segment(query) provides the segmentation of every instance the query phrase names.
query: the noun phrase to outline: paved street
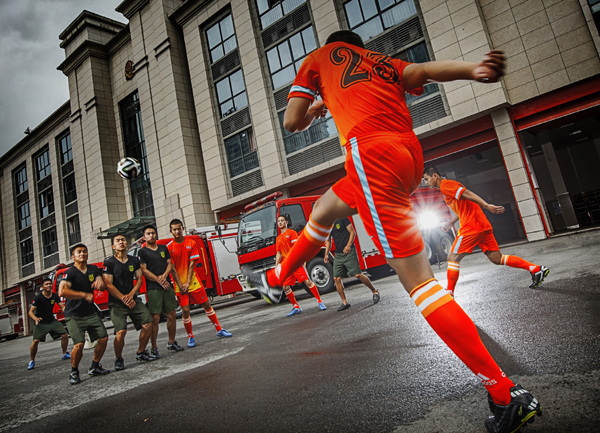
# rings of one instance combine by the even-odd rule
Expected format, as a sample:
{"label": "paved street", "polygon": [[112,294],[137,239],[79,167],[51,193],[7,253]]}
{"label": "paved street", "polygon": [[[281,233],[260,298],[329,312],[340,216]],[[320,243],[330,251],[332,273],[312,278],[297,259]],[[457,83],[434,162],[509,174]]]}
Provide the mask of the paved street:
{"label": "paved street", "polygon": [[[329,310],[320,312],[314,299],[300,291],[296,292],[304,313],[293,318],[286,317],[290,304],[270,306],[261,301],[236,302],[215,308],[221,324],[235,335],[231,339],[217,340],[213,327],[203,313],[192,316],[197,346],[182,353],[166,353],[166,326],[162,323],[159,341],[163,359],[143,365],[134,361],[137,333],[130,327],[125,350],[126,371],[114,372],[112,335],[102,364],[112,370],[108,376],[92,378],[82,374],[83,382],[75,387],[68,384],[69,362],[60,360],[60,342],[41,343],[34,371],[26,371],[30,338],[0,343],[0,380],[3,388],[0,406],[0,431],[49,432],[85,429],[85,433],[128,431],[281,432],[484,432],[483,421],[489,414],[485,391],[479,382],[431,330],[394,276],[375,282],[382,295],[380,303],[373,306],[369,290],[360,284],[349,287],[346,294],[353,307],[343,312],[336,312],[341,300],[335,291],[322,297]],[[544,286],[533,290],[527,288],[531,278],[525,271],[494,266],[480,253],[463,260],[455,298],[476,323],[484,342],[505,372],[540,399],[545,414],[524,430],[528,432],[597,432],[596,419],[600,406],[600,230],[505,248],[502,253],[514,254],[552,268]],[[91,361],[91,351],[85,351],[80,371],[84,374]],[[183,327],[178,319],[178,342],[185,343]],[[445,286],[445,266],[439,271],[435,274]]]}

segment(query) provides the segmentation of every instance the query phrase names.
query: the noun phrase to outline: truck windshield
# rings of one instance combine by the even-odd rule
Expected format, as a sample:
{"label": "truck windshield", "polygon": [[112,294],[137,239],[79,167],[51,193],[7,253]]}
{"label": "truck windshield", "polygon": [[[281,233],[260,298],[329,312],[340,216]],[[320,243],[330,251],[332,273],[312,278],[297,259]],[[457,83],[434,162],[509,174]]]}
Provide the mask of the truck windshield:
{"label": "truck windshield", "polygon": [[240,247],[251,245],[255,243],[260,243],[264,240],[271,237],[277,236],[277,227],[276,223],[277,217],[277,206],[269,206],[246,215],[239,223],[238,238]]}

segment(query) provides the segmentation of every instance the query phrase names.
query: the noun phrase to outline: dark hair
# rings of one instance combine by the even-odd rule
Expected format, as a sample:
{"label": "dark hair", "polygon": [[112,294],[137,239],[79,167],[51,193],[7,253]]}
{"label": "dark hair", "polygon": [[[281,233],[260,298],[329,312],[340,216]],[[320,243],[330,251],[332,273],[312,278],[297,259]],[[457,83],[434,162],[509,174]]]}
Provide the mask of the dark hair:
{"label": "dark hair", "polygon": [[42,286],[46,281],[50,281],[52,284],[52,280],[49,278],[47,277],[42,280]]}
{"label": "dark hair", "polygon": [[169,228],[171,229],[173,225],[181,225],[183,228],[183,222],[181,220],[177,219],[173,219],[169,224]]}
{"label": "dark hair", "polygon": [[439,170],[434,166],[429,166],[425,168],[423,173],[424,175],[428,175],[430,177],[434,174],[436,174],[441,177],[441,174]]}
{"label": "dark hair", "polygon": [[111,238],[111,245],[114,245],[114,239],[119,236],[124,236],[127,242],[127,236],[123,233],[117,232],[119,233],[114,234]]}
{"label": "dark hair", "polygon": [[145,235],[145,231],[148,229],[153,229],[157,234],[157,231],[154,225],[149,224],[145,226],[144,226],[142,230],[142,234]]}
{"label": "dark hair", "polygon": [[337,42],[342,42],[357,46],[364,49],[365,47],[364,43],[360,35],[354,32],[347,30],[340,30],[330,34],[326,41],[326,44]]}
{"label": "dark hair", "polygon": [[73,251],[77,248],[78,248],[82,247],[86,249],[86,251],[88,250],[87,246],[85,244],[81,243],[78,243],[72,246],[71,247],[69,251],[71,256],[73,255]]}

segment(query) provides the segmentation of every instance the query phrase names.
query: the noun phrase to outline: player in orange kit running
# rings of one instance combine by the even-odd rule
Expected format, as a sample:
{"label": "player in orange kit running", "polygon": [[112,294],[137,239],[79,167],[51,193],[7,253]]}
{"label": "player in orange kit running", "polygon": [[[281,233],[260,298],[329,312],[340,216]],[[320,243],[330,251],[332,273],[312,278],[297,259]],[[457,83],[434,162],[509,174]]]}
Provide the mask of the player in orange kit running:
{"label": "player in orange kit running", "polygon": [[167,244],[173,265],[171,275],[175,283],[174,285],[175,291],[179,304],[182,309],[182,320],[186,331],[188,335],[188,347],[195,347],[195,340],[193,334],[190,313],[190,304],[198,304],[203,307],[208,317],[214,325],[217,332],[217,337],[230,337],[233,335],[221,327],[218,321],[215,311],[211,306],[204,288],[202,284],[198,279],[194,270],[195,262],[200,259],[200,255],[197,244],[194,240],[183,235],[184,231],[183,223],[179,219],[175,219],[170,222],[170,231],[175,238]]}
{"label": "player in orange kit running", "polygon": [[532,277],[532,282],[528,287],[533,288],[540,286],[549,271],[548,267],[536,265],[516,256],[502,255],[493,233],[492,227],[481,208],[485,209],[495,214],[500,214],[504,212],[504,207],[490,204],[455,180],[442,179],[440,172],[436,167],[431,166],[424,169],[424,179],[431,188],[439,188],[448,206],[456,213],[451,220],[443,224],[442,230],[446,232],[460,219],[460,229],[448,256],[448,268],[447,272],[448,284],[447,290],[454,296],[454,291],[459,275],[460,267],[459,263],[465,255],[472,253],[475,247],[479,246],[491,262],[497,265],[501,265],[528,270]]}
{"label": "player in orange kit running", "polygon": [[424,245],[409,197],[419,184],[423,173],[423,155],[421,147],[412,129],[412,122],[404,94],[421,95],[426,83],[459,80],[472,80],[482,82],[497,82],[504,73],[505,57],[501,51],[489,51],[479,63],[459,61],[433,61],[414,65],[377,52],[367,51],[359,35],[349,31],[337,31],[329,36],[324,46],[312,52],[304,59],[289,94],[283,125],[286,130],[295,132],[307,129],[315,119],[323,117],[330,110],[347,151],[345,177],[339,181],[316,202],[308,223],[287,257],[279,266],[266,272],[253,272],[248,267],[241,270],[252,283],[266,288],[277,287],[299,266],[318,252],[327,238],[335,220],[359,213],[367,231],[392,268],[430,326],[480,380],[489,393],[489,405],[493,415],[484,421],[490,433],[515,432],[541,412],[541,405],[531,394],[508,379],[486,349],[473,322],[435,278],[424,250]]}
{"label": "player in orange kit running", "polygon": [[[305,284],[313,295],[317,300],[320,310],[326,310],[326,306],[322,301],[317,287],[309,278],[303,265],[298,268],[287,278],[283,282],[283,288],[286,295],[293,307],[287,315],[287,317],[302,313],[302,309],[297,302],[291,287],[297,282]],[[286,216],[279,216],[277,220],[277,224],[281,232],[276,241],[276,267],[280,262],[286,258],[293,245],[298,239],[297,232],[288,228],[288,222]]]}

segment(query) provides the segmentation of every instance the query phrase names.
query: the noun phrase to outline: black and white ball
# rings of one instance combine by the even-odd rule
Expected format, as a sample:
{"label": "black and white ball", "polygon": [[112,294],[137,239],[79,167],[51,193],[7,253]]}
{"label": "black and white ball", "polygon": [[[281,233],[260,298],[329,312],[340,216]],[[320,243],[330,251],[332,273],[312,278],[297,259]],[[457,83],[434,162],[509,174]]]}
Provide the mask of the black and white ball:
{"label": "black and white ball", "polygon": [[134,158],[130,157],[125,157],[118,162],[117,169],[119,175],[123,178],[127,180],[131,180],[137,177],[141,174],[142,170],[141,164]]}

